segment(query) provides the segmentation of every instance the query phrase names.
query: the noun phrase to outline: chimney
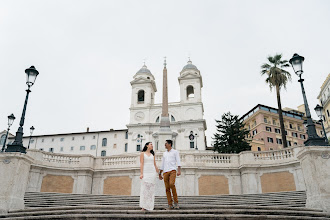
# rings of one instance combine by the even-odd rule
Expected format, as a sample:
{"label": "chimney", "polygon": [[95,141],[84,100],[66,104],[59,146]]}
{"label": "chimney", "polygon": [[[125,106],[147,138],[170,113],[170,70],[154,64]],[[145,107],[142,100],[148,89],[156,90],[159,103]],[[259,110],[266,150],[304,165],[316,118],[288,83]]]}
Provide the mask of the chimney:
{"label": "chimney", "polygon": [[87,127],[87,132],[89,132],[89,127]]}

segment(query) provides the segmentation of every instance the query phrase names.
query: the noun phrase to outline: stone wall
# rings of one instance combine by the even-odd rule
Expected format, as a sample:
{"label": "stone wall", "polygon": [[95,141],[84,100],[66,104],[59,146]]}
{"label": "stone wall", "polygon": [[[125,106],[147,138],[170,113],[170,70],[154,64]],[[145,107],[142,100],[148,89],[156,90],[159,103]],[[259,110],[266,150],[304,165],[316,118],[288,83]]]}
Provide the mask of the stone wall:
{"label": "stone wall", "polygon": [[[301,190],[305,190],[304,179],[299,162],[295,155],[302,148],[296,147],[284,150],[264,152],[243,152],[239,154],[222,154],[206,151],[180,151],[180,155],[182,166],[182,175],[176,178],[177,191],[180,196],[207,195],[228,194],[243,194]],[[105,157],[95,157],[88,155],[73,155],[57,154],[34,150],[29,150],[28,155],[35,160],[31,167],[27,189],[27,191],[38,192],[53,192],[99,194],[128,195],[138,196],[140,191],[139,166],[139,153]],[[156,180],[156,196],[165,196],[165,189],[163,181]],[[159,166],[161,162],[161,152],[157,152],[156,157],[156,162]]]}

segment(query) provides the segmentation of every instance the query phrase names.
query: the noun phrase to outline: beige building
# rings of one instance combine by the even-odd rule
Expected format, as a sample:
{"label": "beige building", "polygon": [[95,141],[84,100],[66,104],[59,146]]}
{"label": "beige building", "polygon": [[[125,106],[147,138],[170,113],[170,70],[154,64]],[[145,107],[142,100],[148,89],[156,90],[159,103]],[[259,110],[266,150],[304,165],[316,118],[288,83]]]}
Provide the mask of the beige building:
{"label": "beige building", "polygon": [[318,98],[321,105],[322,107],[323,105],[323,120],[325,129],[328,137],[330,136],[330,75],[329,73],[326,79],[323,83],[319,94],[317,98]]}
{"label": "beige building", "polygon": [[[241,117],[245,124],[246,129],[251,130],[248,138],[251,142],[251,151],[261,151],[276,150],[283,149],[283,145],[278,114],[278,109],[263,105],[259,104],[252,109]],[[288,147],[295,146],[302,146],[307,139],[307,135],[306,130],[303,124],[305,115],[303,105],[298,107],[299,110],[296,110],[288,108],[283,108],[283,116],[285,129],[287,133],[287,139]],[[317,133],[321,138],[323,135],[322,127],[320,123],[315,123]]]}

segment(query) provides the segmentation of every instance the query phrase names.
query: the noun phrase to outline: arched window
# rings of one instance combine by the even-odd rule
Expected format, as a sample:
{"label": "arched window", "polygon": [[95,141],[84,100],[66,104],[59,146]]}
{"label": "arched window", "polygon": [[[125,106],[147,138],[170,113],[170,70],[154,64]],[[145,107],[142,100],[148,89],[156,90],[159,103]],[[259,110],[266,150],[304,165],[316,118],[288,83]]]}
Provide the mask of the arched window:
{"label": "arched window", "polygon": [[187,99],[191,99],[194,98],[194,90],[193,86],[189,85],[188,87],[187,85]]}
{"label": "arched window", "polygon": [[261,149],[262,148],[258,147],[258,151],[261,151]]}
{"label": "arched window", "polygon": [[138,93],[138,103],[143,103],[145,99],[145,94],[144,90],[140,90]]}
{"label": "arched window", "polygon": [[160,119],[159,115],[156,120],[156,123],[159,123]]}
{"label": "arched window", "polygon": [[0,147],[2,147],[4,143],[6,136],[6,134],[3,134],[0,139]]}
{"label": "arched window", "polygon": [[106,151],[104,150],[102,151],[101,152],[101,156],[106,156]]}
{"label": "arched window", "polygon": [[102,141],[102,146],[107,146],[107,138],[103,138]]}
{"label": "arched window", "polygon": [[171,122],[175,122],[175,119],[173,115],[171,115]]}

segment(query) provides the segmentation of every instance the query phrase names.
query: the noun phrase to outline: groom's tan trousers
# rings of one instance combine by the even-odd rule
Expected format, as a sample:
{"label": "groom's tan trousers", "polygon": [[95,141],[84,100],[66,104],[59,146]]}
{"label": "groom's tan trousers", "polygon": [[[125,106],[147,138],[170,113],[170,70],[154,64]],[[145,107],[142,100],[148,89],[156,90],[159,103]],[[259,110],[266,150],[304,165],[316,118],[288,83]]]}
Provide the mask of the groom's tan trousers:
{"label": "groom's tan trousers", "polygon": [[163,174],[166,191],[167,201],[168,199],[168,205],[172,206],[172,200],[171,189],[172,191],[174,203],[178,203],[178,199],[175,184],[176,174],[176,170],[172,170],[172,171],[167,172]]}

